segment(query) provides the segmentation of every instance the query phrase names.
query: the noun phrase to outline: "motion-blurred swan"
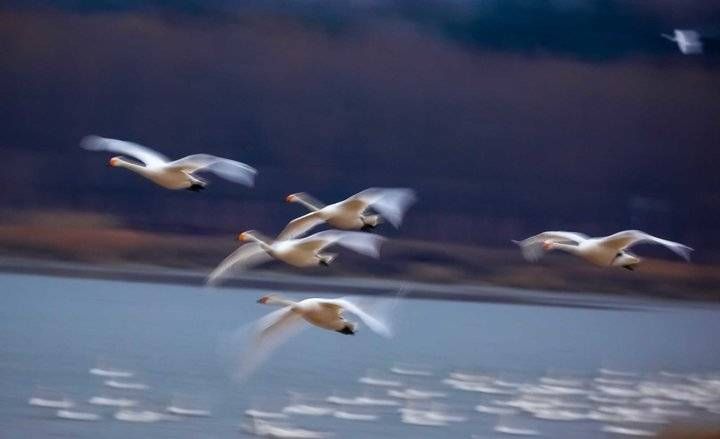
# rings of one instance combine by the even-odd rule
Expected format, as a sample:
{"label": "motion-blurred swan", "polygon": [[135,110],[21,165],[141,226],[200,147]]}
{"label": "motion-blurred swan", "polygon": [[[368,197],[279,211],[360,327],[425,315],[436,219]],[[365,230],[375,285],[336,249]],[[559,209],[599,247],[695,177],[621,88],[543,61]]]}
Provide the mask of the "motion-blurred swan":
{"label": "motion-blurred swan", "polygon": [[144,177],[165,188],[174,190],[185,189],[192,191],[202,190],[208,184],[205,180],[195,175],[196,172],[211,172],[227,180],[248,186],[252,186],[257,172],[254,168],[239,162],[206,154],[195,154],[171,162],[164,156],[144,146],[129,142],[95,136],[87,136],[81,142],[82,147],[89,150],[102,150],[114,152],[130,156],[143,163],[137,163],[120,156],[112,157],[108,164],[113,167],[123,167]]}
{"label": "motion-blurred swan", "polygon": [[591,238],[580,233],[559,231],[544,232],[521,241],[513,241],[521,247],[523,255],[528,261],[535,261],[541,258],[545,252],[558,249],[567,252],[582,258],[593,264],[600,266],[620,266],[631,271],[640,262],[639,258],[631,254],[627,250],[634,245],[642,243],[651,243],[663,245],[688,261],[690,253],[693,249],[680,243],[658,238],[638,230],[627,230],[605,237]]}
{"label": "motion-blurred swan", "polygon": [[[367,231],[373,229],[385,219],[396,227],[400,226],[404,214],[407,209],[415,200],[415,196],[412,190],[404,188],[370,188],[339,202],[326,206],[305,193],[290,194],[286,199],[289,202],[298,202],[313,212],[292,220],[277,238],[280,239],[288,239],[301,235],[316,226],[324,222],[338,229]],[[367,213],[368,208],[378,211],[381,215]]]}
{"label": "motion-blurred swan", "polygon": [[269,295],[259,298],[258,303],[269,305],[281,306],[283,308],[266,316],[262,321],[262,330],[259,336],[263,337],[274,332],[287,330],[302,320],[321,328],[349,335],[354,335],[357,329],[357,324],[346,320],[344,316],[345,311],[358,317],[373,331],[386,337],[391,337],[391,331],[384,323],[367,313],[350,300],[341,298],[335,299],[313,298],[305,299],[299,302],[294,302],[275,295]]}
{"label": "motion-blurred swan", "polygon": [[703,45],[700,39],[700,35],[697,31],[691,30],[679,30],[675,29],[672,35],[660,34],[665,38],[678,44],[680,51],[684,54],[701,54],[703,51]]}
{"label": "motion-blurred swan", "polygon": [[305,267],[322,265],[327,266],[336,258],[337,254],[323,253],[324,249],[332,245],[337,244],[366,255],[374,257],[379,257],[379,247],[384,238],[376,235],[354,232],[329,230],[317,233],[304,238],[273,241],[255,231],[247,231],[238,236],[239,241],[252,241],[242,246],[223,260],[220,264],[208,277],[207,285],[216,285],[226,272],[232,268],[236,269],[245,268],[266,262],[274,258],[297,267]]}

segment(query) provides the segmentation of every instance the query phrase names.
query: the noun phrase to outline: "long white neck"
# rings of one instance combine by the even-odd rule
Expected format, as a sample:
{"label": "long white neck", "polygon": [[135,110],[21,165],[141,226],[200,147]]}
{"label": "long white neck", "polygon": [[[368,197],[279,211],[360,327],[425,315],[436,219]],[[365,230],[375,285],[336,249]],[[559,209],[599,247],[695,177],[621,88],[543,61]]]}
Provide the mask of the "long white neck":
{"label": "long white neck", "polygon": [[273,250],[271,245],[267,240],[260,237],[255,233],[246,232],[246,235],[248,239],[253,241],[260,245],[261,248],[268,252],[272,252],[272,250]]}
{"label": "long white neck", "polygon": [[555,250],[559,250],[576,255],[581,255],[582,253],[577,245],[572,245],[560,243],[553,243],[551,249]]}
{"label": "long white neck", "polygon": [[320,210],[318,207],[309,202],[305,200],[300,197],[298,197],[295,201],[300,203],[304,206],[311,211],[316,211]]}
{"label": "long white neck", "polygon": [[285,299],[281,297],[273,296],[269,296],[265,302],[265,304],[269,305],[280,306],[284,307],[287,306],[292,306],[290,307],[297,305],[297,303],[293,301]]}
{"label": "long white neck", "polygon": [[142,175],[146,175],[149,174],[147,167],[130,162],[120,157],[118,157],[115,163],[115,167],[122,167]]}

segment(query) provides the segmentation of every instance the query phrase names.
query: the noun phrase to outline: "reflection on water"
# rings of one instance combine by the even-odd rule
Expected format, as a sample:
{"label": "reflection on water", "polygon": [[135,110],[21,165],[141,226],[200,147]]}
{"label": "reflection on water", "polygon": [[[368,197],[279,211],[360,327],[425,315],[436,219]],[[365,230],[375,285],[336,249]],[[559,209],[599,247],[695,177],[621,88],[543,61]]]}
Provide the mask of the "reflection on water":
{"label": "reflection on water", "polygon": [[[653,311],[607,310],[404,300],[397,310],[395,339],[387,340],[364,330],[352,338],[312,328],[278,349],[245,383],[233,382],[228,356],[219,351],[222,338],[268,312],[254,303],[261,291],[239,291],[211,294],[199,288],[162,285],[2,275],[3,295],[0,311],[0,344],[4,349],[0,368],[0,427],[9,437],[65,435],[71,437],[232,437],[241,434],[276,437],[463,437],[496,437],[539,434],[556,438],[596,437],[651,434],[674,420],[720,422],[720,356],[713,336],[720,328],[716,309],[652,307]],[[111,355],[118,361],[99,365],[97,359]]]}

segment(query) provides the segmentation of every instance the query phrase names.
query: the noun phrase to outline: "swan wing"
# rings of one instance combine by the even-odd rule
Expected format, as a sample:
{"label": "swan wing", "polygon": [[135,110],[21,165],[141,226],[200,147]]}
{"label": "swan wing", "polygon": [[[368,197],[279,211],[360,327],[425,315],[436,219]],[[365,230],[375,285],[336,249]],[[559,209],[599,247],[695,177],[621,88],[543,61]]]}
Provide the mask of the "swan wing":
{"label": "swan wing", "polygon": [[295,219],[288,223],[284,230],[278,235],[277,240],[284,240],[291,239],[303,234],[314,227],[324,222],[324,220],[318,211],[314,211]]}
{"label": "swan wing", "polygon": [[352,299],[346,298],[341,298],[337,299],[330,299],[323,302],[332,306],[336,306],[345,311],[355,315],[361,319],[365,325],[367,325],[370,329],[379,334],[388,338],[392,336],[392,332],[388,325],[361,309]]}
{"label": "swan wing", "polygon": [[232,336],[225,348],[235,359],[234,377],[238,380],[244,380],[255,370],[267,360],[274,350],[284,343],[290,338],[303,330],[307,325],[303,324],[302,318],[295,313],[289,307],[285,307],[268,314],[248,326],[243,327]]}
{"label": "swan wing", "polygon": [[198,171],[206,171],[211,172],[227,180],[248,186],[253,186],[257,170],[246,164],[236,161],[207,154],[195,154],[171,162],[166,165],[170,168],[179,169],[191,173]]}
{"label": "swan wing", "polygon": [[400,226],[406,210],[417,200],[415,193],[412,189],[404,188],[370,188],[355,195],[354,198],[362,200],[369,206],[381,214],[381,216],[395,226],[396,228]]}
{"label": "swan wing", "polygon": [[230,270],[239,270],[243,269],[266,262],[272,259],[262,248],[258,243],[248,243],[240,247],[224,259],[209,275],[206,281],[206,285],[213,286],[218,285]]}
{"label": "swan wing", "polygon": [[359,253],[376,258],[379,257],[379,248],[385,238],[381,236],[369,233],[346,231],[328,230],[317,233],[311,236],[325,241],[323,248],[332,244],[337,244]]}
{"label": "swan wing", "polygon": [[663,245],[686,260],[690,260],[690,253],[693,249],[683,244],[659,238],[638,230],[626,230],[600,239],[598,244],[619,250],[625,249],[641,243],[651,243]]}
{"label": "swan wing", "polygon": [[120,140],[105,138],[98,136],[92,135],[84,137],[80,144],[84,149],[98,151],[109,151],[125,155],[131,156],[141,161],[147,166],[151,167],[164,165],[169,161],[166,157],[159,153],[144,146],[138,144]]}
{"label": "swan wing", "polygon": [[544,242],[549,241],[561,243],[578,244],[588,239],[588,236],[577,232],[555,231],[547,231],[520,241],[512,241],[520,246],[523,256],[526,260],[534,262],[540,259],[545,253],[543,246]]}

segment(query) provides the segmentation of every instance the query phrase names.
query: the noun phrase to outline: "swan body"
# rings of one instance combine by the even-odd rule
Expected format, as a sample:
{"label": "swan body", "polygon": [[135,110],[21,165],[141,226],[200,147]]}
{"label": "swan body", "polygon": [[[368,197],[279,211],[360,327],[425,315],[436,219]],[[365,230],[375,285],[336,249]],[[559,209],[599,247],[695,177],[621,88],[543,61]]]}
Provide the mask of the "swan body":
{"label": "swan body", "polygon": [[[324,222],[337,229],[369,231],[385,220],[397,227],[401,224],[405,211],[416,200],[413,190],[402,188],[370,188],[339,202],[326,206],[305,193],[297,193],[287,196],[286,201],[299,203],[308,208],[311,212],[293,220],[288,225],[279,235],[277,239],[289,239],[301,235],[316,226]],[[378,211],[381,215],[367,213],[370,208]]]}
{"label": "swan body", "polygon": [[219,265],[209,276],[207,282],[210,285],[216,284],[228,270],[245,268],[271,260],[276,259],[296,267],[306,267],[322,265],[328,266],[338,255],[324,252],[325,248],[337,244],[366,255],[374,257],[379,257],[379,247],[384,238],[376,235],[354,232],[327,230],[299,239],[277,240],[273,241],[255,231],[247,231],[238,236],[238,240],[247,242],[223,260]]}
{"label": "swan body", "polygon": [[697,31],[691,30],[679,30],[675,29],[672,35],[660,34],[665,38],[678,44],[678,46],[681,52],[686,55],[695,54],[701,54],[703,51],[703,45],[700,39],[700,35]]}
{"label": "swan body", "polygon": [[125,168],[140,175],[165,188],[173,190],[187,189],[193,191],[198,191],[204,188],[207,184],[205,180],[195,175],[196,172],[211,172],[230,181],[252,187],[257,170],[243,163],[207,154],[195,154],[171,162],[164,156],[142,145],[115,139],[104,138],[97,136],[88,136],[81,141],[81,147],[90,150],[101,150],[114,152],[129,156],[140,161],[140,163],[129,160],[121,156],[112,157],[109,162],[109,166]]}
{"label": "swan body", "polygon": [[639,230],[628,230],[604,237],[592,238],[580,233],[559,231],[544,232],[521,241],[513,241],[521,247],[523,255],[528,261],[535,261],[541,258],[545,252],[553,250],[560,250],[577,256],[595,265],[604,267],[619,266],[631,270],[641,261],[638,257],[628,252],[629,248],[640,243],[651,243],[663,245],[688,261],[690,253],[693,249],[682,244],[653,236]]}
{"label": "swan body", "polygon": [[328,330],[354,336],[358,325],[345,319],[344,313],[348,312],[356,316],[373,331],[383,336],[390,337],[391,332],[387,325],[366,312],[357,305],[348,299],[343,298],[333,299],[311,298],[296,302],[285,299],[275,295],[268,295],[260,298],[257,302],[262,304],[279,306],[283,308],[269,315],[262,321],[261,338],[275,331],[282,330],[302,320],[315,326]]}

